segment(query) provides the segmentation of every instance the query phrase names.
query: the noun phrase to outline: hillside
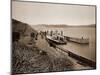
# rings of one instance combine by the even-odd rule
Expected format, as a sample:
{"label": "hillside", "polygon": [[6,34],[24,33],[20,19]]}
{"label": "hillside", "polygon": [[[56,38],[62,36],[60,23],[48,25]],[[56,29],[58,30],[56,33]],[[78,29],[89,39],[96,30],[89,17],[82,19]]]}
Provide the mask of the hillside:
{"label": "hillside", "polygon": [[[31,32],[38,33],[33,29],[28,25],[29,24],[23,23],[21,22],[13,19],[12,22],[12,29],[13,27],[12,31],[15,32],[17,32],[19,34],[20,32],[20,38],[18,38],[18,40],[13,42],[12,45],[12,75],[21,74],[35,73],[50,72],[55,72],[62,71],[73,70],[73,64],[71,60],[66,56],[69,55],[63,52],[58,49],[56,49],[50,46],[45,37],[46,36],[41,36],[41,34],[38,34],[37,40],[36,38],[35,40],[33,36],[32,38],[30,35]],[[16,36],[15,37],[16,39]]]}
{"label": "hillside", "polygon": [[27,24],[14,19],[12,19],[12,32],[18,32],[22,35],[28,34],[32,32],[36,33],[37,31],[32,28],[30,28],[32,27]]}

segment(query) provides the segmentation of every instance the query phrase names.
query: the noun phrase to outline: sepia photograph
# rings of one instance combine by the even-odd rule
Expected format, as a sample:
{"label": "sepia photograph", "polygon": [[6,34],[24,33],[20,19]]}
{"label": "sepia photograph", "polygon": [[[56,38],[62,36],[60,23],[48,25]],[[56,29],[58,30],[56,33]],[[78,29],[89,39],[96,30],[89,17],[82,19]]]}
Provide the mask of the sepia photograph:
{"label": "sepia photograph", "polygon": [[58,72],[77,71],[88,70],[92,70],[96,69],[96,6],[94,5],[85,5],[77,4],[57,3],[42,2],[28,1],[19,1],[13,0],[11,8],[12,8],[11,12],[12,12],[11,22],[12,32],[12,48],[11,63],[12,75],[21,74],[26,74],[43,73]]}

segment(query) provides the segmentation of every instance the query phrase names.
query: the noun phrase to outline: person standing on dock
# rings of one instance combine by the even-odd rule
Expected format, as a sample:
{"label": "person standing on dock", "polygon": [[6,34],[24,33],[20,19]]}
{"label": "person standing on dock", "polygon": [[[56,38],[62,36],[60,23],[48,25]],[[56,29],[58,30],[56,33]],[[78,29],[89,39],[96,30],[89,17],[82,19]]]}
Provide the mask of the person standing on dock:
{"label": "person standing on dock", "polygon": [[57,36],[58,35],[58,31],[56,29],[55,35]]}
{"label": "person standing on dock", "polygon": [[63,36],[63,31],[61,31],[61,36]]}
{"label": "person standing on dock", "polygon": [[53,35],[53,31],[51,29],[50,36],[52,36]]}
{"label": "person standing on dock", "polygon": [[47,29],[46,34],[47,35],[49,35],[49,31]]}
{"label": "person standing on dock", "polygon": [[83,35],[82,38],[83,40]]}

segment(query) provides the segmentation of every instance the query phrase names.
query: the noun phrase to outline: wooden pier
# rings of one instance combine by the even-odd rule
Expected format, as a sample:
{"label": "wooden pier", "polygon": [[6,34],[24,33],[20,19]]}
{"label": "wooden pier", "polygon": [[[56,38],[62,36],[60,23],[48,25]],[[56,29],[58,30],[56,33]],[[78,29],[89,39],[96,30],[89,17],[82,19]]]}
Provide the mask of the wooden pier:
{"label": "wooden pier", "polygon": [[79,62],[85,63],[89,66],[95,68],[96,68],[96,62],[95,62],[84,57],[78,55],[66,49],[61,48],[63,47],[56,46],[56,48],[58,48],[63,51],[69,54],[67,55],[75,59],[81,61]]}
{"label": "wooden pier", "polygon": [[89,44],[89,39],[87,38],[82,38],[84,37],[80,38],[71,37],[67,36],[63,36],[67,39],[66,40],[77,43],[82,44]]}
{"label": "wooden pier", "polygon": [[96,66],[96,62],[95,62],[84,57],[76,54],[72,52],[71,51],[58,46],[52,42],[51,43],[49,42],[52,47],[57,48],[62,51],[68,53],[68,56],[73,58],[79,61],[83,64],[85,64],[89,66],[94,68],[95,70]]}

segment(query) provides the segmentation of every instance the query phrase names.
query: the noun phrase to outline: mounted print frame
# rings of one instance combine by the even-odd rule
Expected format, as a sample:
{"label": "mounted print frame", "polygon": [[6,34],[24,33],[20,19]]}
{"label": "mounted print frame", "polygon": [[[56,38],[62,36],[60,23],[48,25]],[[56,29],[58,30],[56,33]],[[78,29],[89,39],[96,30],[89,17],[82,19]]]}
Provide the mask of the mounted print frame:
{"label": "mounted print frame", "polygon": [[12,32],[12,53],[11,58],[12,56],[11,65],[12,75],[21,74],[31,74],[38,73],[57,72],[77,71],[86,70],[92,70],[96,69],[96,5],[85,5],[77,4],[57,3],[42,2],[30,1],[22,1],[12,0],[12,11],[11,9],[12,15],[11,17],[12,21],[12,29],[11,34]]}

